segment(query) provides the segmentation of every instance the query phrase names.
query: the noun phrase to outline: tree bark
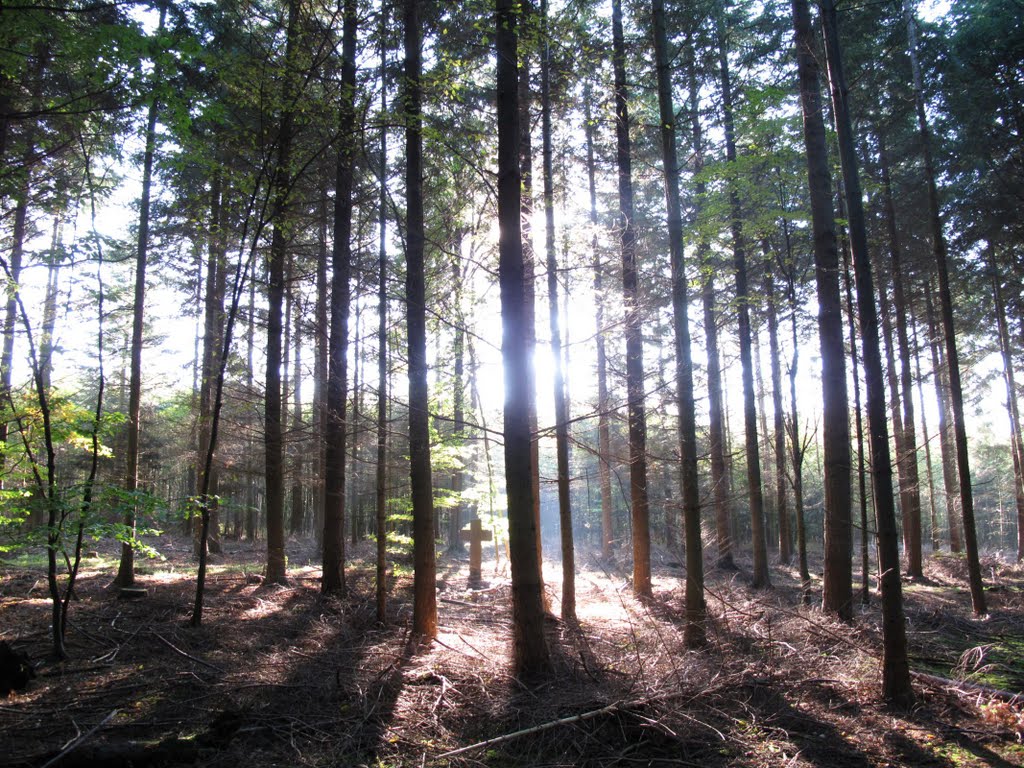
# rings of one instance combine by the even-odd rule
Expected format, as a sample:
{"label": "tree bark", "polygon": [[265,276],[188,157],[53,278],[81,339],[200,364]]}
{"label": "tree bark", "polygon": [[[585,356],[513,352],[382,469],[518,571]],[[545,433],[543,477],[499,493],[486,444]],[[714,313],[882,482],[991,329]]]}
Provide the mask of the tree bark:
{"label": "tree bark", "polygon": [[317,470],[313,486],[314,500],[313,529],[319,552],[322,556],[325,503],[326,451],[326,432],[328,419],[327,402],[330,328],[328,314],[328,280],[327,275],[328,253],[327,249],[328,209],[327,191],[326,186],[321,190],[318,214],[319,221],[318,248],[316,267],[315,350],[314,379],[314,401],[313,412],[315,437],[314,442],[314,453]]}
{"label": "tree bark", "polygon": [[[774,272],[766,258],[764,273],[764,286],[769,342],[774,420],[773,430],[776,484],[776,502],[778,525],[779,559],[782,564],[788,565],[792,558],[791,544],[790,517],[787,504],[786,481],[786,461],[785,432],[779,335],[778,306]],[[766,257],[771,255],[766,251]]]}
{"label": "tree bark", "polygon": [[[2,358],[0,358],[0,408],[7,409],[11,393],[15,334],[18,318],[18,294],[24,251],[31,179],[27,169],[27,176],[15,206],[11,250],[6,277],[7,281],[6,291],[7,297],[4,322]],[[0,418],[0,446],[6,447],[9,434],[9,424],[7,420]],[[6,451],[0,451],[0,470],[4,468]],[[4,487],[4,473],[0,472],[0,488]]]}
{"label": "tree bark", "polygon": [[[730,184],[729,194],[738,326],[744,409],[744,422],[749,509],[751,518],[753,561],[752,586],[756,589],[772,587],[768,566],[765,515],[757,426],[757,414],[753,376],[752,339],[746,257],[739,195],[735,185]],[[731,79],[729,67],[725,23],[721,13],[715,18],[718,38],[723,117],[727,162],[735,167],[737,160]]]}
{"label": "tree bark", "polygon": [[[247,454],[252,458],[247,464],[252,477],[246,484],[246,518],[245,522],[246,538],[250,543],[256,541],[258,526],[258,511],[257,507],[258,495],[256,488],[255,476],[257,475],[255,441],[250,437],[247,441]],[[256,328],[255,317],[255,286],[256,282],[255,267],[253,265],[253,275],[249,282],[247,314],[248,325],[246,343],[246,391],[248,395],[254,396],[254,345]],[[203,555],[197,550],[197,556]]]}
{"label": "tree bark", "polygon": [[897,459],[900,470],[902,510],[906,535],[905,546],[909,577],[923,579],[921,505],[913,396],[913,380],[910,361],[909,326],[902,261],[902,249],[899,239],[895,207],[892,196],[888,156],[884,135],[878,131],[881,176],[883,195],[890,245],[893,304],[897,345],[900,368],[899,376],[902,407],[902,450]]}
{"label": "tree bark", "polygon": [[548,0],[541,0],[541,34],[542,38],[541,85],[543,178],[543,195],[546,226],[545,231],[545,244],[549,311],[550,345],[554,368],[553,382],[555,407],[557,478],[562,566],[562,594],[561,613],[563,620],[575,621],[575,561],[570,493],[569,442],[569,417],[562,363],[562,348],[558,300],[558,280],[555,229],[550,73],[551,61],[547,27],[548,11]]}
{"label": "tree bark", "polygon": [[636,237],[633,206],[633,191],[630,149],[628,95],[625,68],[625,52],[621,0],[612,0],[614,91],[616,114],[616,162],[618,171],[619,219],[618,223],[622,263],[628,423],[630,462],[630,484],[633,551],[633,590],[638,596],[647,597],[652,595],[650,551],[649,508],[647,481],[642,324],[636,260]]}
{"label": "tree bark", "polygon": [[[519,157],[522,187],[521,200],[521,238],[524,260],[524,273],[525,331],[528,352],[527,357],[527,374],[530,380],[528,405],[531,440],[530,452],[532,465],[533,507],[535,525],[537,557],[541,565],[541,589],[545,610],[549,610],[549,600],[543,588],[543,554],[540,513],[539,438],[536,392],[536,372],[534,366],[536,343],[536,286],[535,281],[536,253],[533,245],[532,224],[534,208],[531,128],[532,124],[531,107],[532,100],[529,50],[521,50],[518,65]],[[535,12],[532,0],[522,0],[520,12],[522,16],[522,27],[528,29],[530,20]]]}
{"label": "tree bark", "polygon": [[678,435],[681,464],[681,483],[686,561],[686,623],[683,642],[690,648],[703,646],[706,641],[706,622],[699,486],[698,481],[696,426],[690,328],[688,315],[689,301],[684,259],[682,210],[679,185],[679,165],[676,146],[676,121],[673,103],[669,45],[663,0],[652,0],[653,31],[661,129],[662,155],[671,264],[673,320],[676,366],[676,396],[679,422]]}
{"label": "tree bark", "polygon": [[998,267],[994,255],[994,244],[990,241],[988,245],[988,266],[991,274],[1004,376],[1007,393],[1007,407],[1010,420],[1010,430],[1014,469],[1014,481],[1017,518],[1017,562],[1024,561],[1024,464],[1024,441],[1021,434],[1021,425],[1017,397],[1017,391],[1005,301],[1002,290]]}
{"label": "tree bark", "polygon": [[353,369],[351,421],[349,431],[351,449],[348,461],[350,469],[347,475],[347,492],[348,502],[347,506],[350,511],[350,534],[353,547],[358,543],[362,535],[364,523],[359,501],[359,438],[361,431],[360,420],[362,412],[362,396],[361,375],[364,365],[361,340],[362,336],[361,324],[362,308],[359,293],[359,278],[357,272],[353,338]]}
{"label": "tree bark", "polygon": [[513,0],[496,0],[498,160],[499,276],[503,329],[502,352],[505,382],[504,431],[505,471],[509,521],[509,545],[511,557],[514,648],[514,672],[520,679],[539,678],[550,671],[550,659],[543,630],[544,610],[534,511],[529,413],[530,387],[526,318],[522,232],[519,105],[517,19]]}
{"label": "tree bark", "polygon": [[598,464],[601,499],[601,551],[603,560],[610,561],[612,554],[614,532],[613,525],[613,507],[610,464],[611,460],[609,414],[610,404],[607,382],[607,362],[605,342],[604,297],[604,266],[601,259],[598,242],[598,222],[594,139],[595,123],[592,112],[590,80],[585,83],[584,102],[588,184],[590,203],[590,222],[592,229],[591,251],[594,277],[596,365],[598,396]]}
{"label": "tree bark", "polygon": [[[123,521],[132,541],[122,542],[118,572],[114,582],[117,586],[126,587],[134,584],[134,543],[136,527],[140,427],[142,378],[141,365],[145,316],[146,270],[148,258],[151,189],[156,140],[156,126],[159,110],[158,99],[153,95],[150,100],[147,118],[138,232],[136,248],[131,354],[127,424],[126,472],[125,477],[126,506]],[[162,31],[167,8],[162,5],[158,30]],[[155,66],[154,80],[160,77],[160,67]]]}
{"label": "tree bark", "polygon": [[838,39],[836,10],[832,0],[821,0],[820,5],[824,30],[825,44],[848,211],[850,239],[854,262],[860,325],[863,345],[873,484],[879,548],[879,563],[882,599],[883,659],[883,698],[899,707],[910,707],[914,699],[909,673],[892,481],[877,315],[864,219],[862,197],[847,100],[847,89]]}
{"label": "tree bark", "polygon": [[433,503],[430,459],[428,373],[426,350],[426,299],[425,290],[421,103],[422,93],[421,25],[419,14],[419,0],[406,0],[404,20],[405,68],[406,85],[405,102],[407,220],[406,225],[406,287],[408,346],[410,474],[413,513],[414,579],[413,633],[427,638],[435,637],[437,630],[436,590]]}
{"label": "tree bark", "polygon": [[213,424],[215,391],[219,368],[219,360],[223,344],[224,298],[226,290],[226,262],[225,228],[226,210],[224,199],[222,172],[216,170],[211,181],[210,210],[204,304],[204,325],[199,399],[198,452],[199,470],[196,474],[196,494],[204,497],[201,503],[211,519],[208,523],[206,536],[202,536],[200,520],[194,531],[195,556],[201,556],[200,547],[210,547],[210,531],[216,527],[213,516],[217,503],[219,475],[215,456],[211,462],[208,479],[203,462],[210,449]]}
{"label": "tree bark", "polygon": [[348,333],[351,263],[351,225],[356,123],[355,115],[357,10],[355,0],[345,0],[343,12],[342,71],[339,124],[340,134],[336,171],[329,335],[325,438],[325,452],[323,558],[322,593],[344,594],[346,590],[345,569],[345,469],[347,422],[346,406],[348,378]]}
{"label": "tree bark", "polygon": [[979,616],[987,614],[986,603],[980,565],[975,520],[968,447],[963,404],[963,394],[953,313],[945,236],[943,231],[936,179],[930,144],[930,133],[925,112],[921,71],[917,57],[916,24],[912,7],[904,0],[903,9],[908,35],[908,51],[911,62],[919,135],[921,139],[925,178],[927,183],[930,231],[939,287],[940,313],[946,344],[946,354],[959,483],[961,516],[964,528],[964,544],[967,556],[969,583],[974,613]]}
{"label": "tree bark", "polygon": [[282,83],[281,97],[285,100],[277,141],[277,160],[272,181],[273,197],[271,217],[273,232],[267,263],[268,283],[268,336],[266,354],[265,400],[265,431],[264,438],[265,456],[267,551],[266,581],[270,583],[283,583],[287,580],[284,533],[284,485],[283,410],[281,378],[284,292],[288,241],[290,236],[289,195],[292,180],[290,168],[294,130],[293,77],[291,73],[298,45],[300,0],[289,0],[285,57],[286,74]]}
{"label": "tree bark", "polygon": [[[758,421],[759,451],[762,456],[771,456],[772,447],[768,425],[766,402],[767,391],[764,378],[760,328],[752,323],[752,358],[754,366],[755,398]],[[775,488],[773,484],[774,479],[769,471],[762,474],[762,489],[765,513],[765,532],[766,542],[770,544],[777,542],[776,533],[777,522],[775,504]],[[758,296],[758,304],[762,304],[759,308],[763,314],[763,296]],[[761,265],[763,273],[764,266],[763,261]],[[763,315],[760,320],[764,320]]]}
{"label": "tree bark", "polygon": [[[465,388],[464,384],[465,368],[465,319],[462,312],[463,280],[461,259],[455,258],[452,263],[453,297],[455,304],[453,352],[454,360],[453,383],[453,431],[452,438],[456,447],[461,450],[465,440]],[[464,469],[460,456],[451,478],[453,500],[453,504],[449,512],[448,551],[461,554],[464,550],[460,532],[464,521],[464,510],[463,495],[465,476]],[[456,235],[454,253],[460,254],[464,233],[460,230]]]}
{"label": "tree bark", "polygon": [[290,490],[285,487],[289,478],[291,465],[290,457],[294,449],[294,437],[291,431],[290,420],[292,416],[291,402],[293,383],[291,374],[292,358],[292,340],[296,325],[293,321],[295,255],[289,252],[286,257],[282,322],[283,338],[281,367],[282,375],[281,415],[282,435],[282,498],[282,530],[286,531],[289,525],[290,513],[288,505]]}
{"label": "tree bark", "polygon": [[[701,293],[707,361],[707,382],[709,405],[709,428],[708,432],[712,490],[716,533],[717,568],[731,569],[735,567],[733,560],[728,477],[726,472],[724,426],[720,357],[718,343],[718,331],[714,305],[715,291],[711,248],[705,236],[698,235],[697,258],[701,274]],[[701,174],[704,166],[704,149],[700,110],[699,88],[695,53],[691,34],[686,41],[688,91],[689,95],[688,109],[690,122],[695,182],[692,217],[698,219],[706,194],[706,185]]]}
{"label": "tree bark", "polygon": [[851,272],[848,243],[844,242],[841,248],[843,261],[846,307],[848,316],[854,398],[855,428],[857,459],[857,472],[859,517],[861,533],[860,549],[861,571],[861,604],[867,606],[870,602],[870,574],[868,495],[866,484],[866,467],[864,445],[864,432],[857,337],[856,317],[853,296],[853,278]]}
{"label": "tree bark", "polygon": [[53,341],[55,337],[55,332],[60,271],[61,267],[59,253],[61,246],[61,236],[62,222],[59,214],[54,219],[49,262],[47,272],[47,288],[44,301],[44,307],[42,331],[40,342],[40,362],[43,385],[46,390],[50,390],[51,384]]}
{"label": "tree bark", "polygon": [[[2,351],[0,355],[0,407],[6,408],[11,394],[15,331],[18,319],[18,295],[26,235],[27,216],[30,203],[36,150],[35,143],[35,126],[29,125],[24,134],[23,166],[24,178],[17,193],[11,233],[11,247],[10,258],[3,275],[7,280]],[[7,91],[11,79],[0,73],[0,160],[4,159],[12,102]],[[37,50],[32,74],[31,99],[32,103],[40,103],[42,95],[43,76],[50,61],[50,49],[44,42]],[[6,447],[9,433],[9,421],[0,418],[0,448]],[[0,489],[4,488],[5,451],[0,451]]]}
{"label": "tree bark", "polygon": [[952,419],[949,402],[948,384],[942,348],[942,332],[937,323],[934,308],[933,290],[930,280],[925,285],[926,316],[928,323],[934,388],[938,402],[939,433],[944,489],[946,500],[946,513],[951,553],[959,553],[963,551],[963,540],[960,532],[959,493],[955,460],[955,448],[952,433]]}
{"label": "tree bark", "polygon": [[791,481],[794,495],[794,514],[796,525],[796,536],[799,574],[801,579],[802,599],[805,604],[810,604],[811,581],[808,566],[802,468],[806,450],[806,444],[800,433],[797,399],[797,377],[799,362],[798,316],[799,306],[795,287],[796,283],[795,267],[790,257],[791,267],[787,276],[787,297],[789,308],[792,351],[792,356],[788,371],[790,398],[790,420],[786,428],[789,434],[792,469],[793,473]]}
{"label": "tree bark", "polygon": [[886,380],[889,392],[889,405],[893,434],[900,505],[900,519],[905,552],[909,551],[910,532],[909,515],[902,514],[906,506],[905,492],[908,486],[902,458],[906,453],[903,441],[904,436],[900,388],[895,364],[896,348],[893,327],[893,312],[881,264],[875,263],[878,269],[877,288],[879,299],[879,308],[884,344]]}
{"label": "tree bark", "polygon": [[292,341],[294,349],[292,384],[293,398],[291,425],[291,436],[293,447],[291,502],[291,510],[289,530],[292,535],[299,535],[303,528],[305,510],[303,489],[304,483],[303,473],[304,459],[301,383],[302,377],[302,306],[298,293],[293,300],[293,324]]}
{"label": "tree bark", "polygon": [[[387,122],[382,118],[378,160],[379,170],[378,253],[377,298],[378,324],[377,329],[378,377],[376,425],[375,509],[376,517],[376,579],[375,589],[377,622],[382,625],[387,625],[387,465],[387,446],[388,350],[387,268],[388,264],[387,243],[387,210],[388,200],[387,177]],[[388,16],[386,7],[382,7],[380,37],[381,118],[387,115],[387,38]]]}
{"label": "tree bark", "polygon": [[933,552],[939,551],[941,547],[937,511],[935,499],[935,488],[930,441],[927,412],[924,406],[923,379],[920,360],[921,350],[918,338],[917,322],[913,312],[909,315],[912,323],[915,369],[918,398],[921,408],[922,441],[925,455],[925,465],[928,483],[931,544]]}
{"label": "tree bark", "polygon": [[821,104],[818,69],[808,3],[804,0],[793,0],[794,24],[812,216],[816,284],[819,310],[818,326],[822,368],[825,508],[824,571],[822,609],[848,622],[853,619],[851,555],[851,505],[849,409],[843,336],[842,304],[839,283],[839,261],[825,129]]}

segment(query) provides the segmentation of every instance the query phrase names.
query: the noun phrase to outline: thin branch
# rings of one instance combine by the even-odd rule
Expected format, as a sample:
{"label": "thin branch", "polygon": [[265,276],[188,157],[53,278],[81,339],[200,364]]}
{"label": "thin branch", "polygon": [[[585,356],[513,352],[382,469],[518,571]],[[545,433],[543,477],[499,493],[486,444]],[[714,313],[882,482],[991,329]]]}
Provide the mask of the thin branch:
{"label": "thin branch", "polygon": [[114,709],[103,720],[91,729],[73,741],[58,754],[42,765],[40,768],[49,768],[58,763],[71,752],[79,747],[94,735],[108,723],[118,714],[118,710]]}
{"label": "thin branch", "polygon": [[225,670],[211,663],[190,654],[177,647],[161,635],[154,631],[152,634],[165,645],[180,656],[207,667],[221,674],[227,674]]}

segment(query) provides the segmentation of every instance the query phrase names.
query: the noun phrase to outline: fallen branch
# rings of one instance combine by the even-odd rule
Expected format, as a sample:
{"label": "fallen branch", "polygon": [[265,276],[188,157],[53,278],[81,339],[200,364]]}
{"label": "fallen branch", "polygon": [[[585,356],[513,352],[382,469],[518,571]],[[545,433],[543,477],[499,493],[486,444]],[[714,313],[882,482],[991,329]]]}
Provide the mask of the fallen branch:
{"label": "fallen branch", "polygon": [[679,692],[674,692],[644,699],[613,703],[598,709],[544,723],[446,752],[438,755],[436,759],[443,759],[477,749],[484,748],[565,725],[576,724],[609,713],[626,710],[659,702],[663,702],[686,697],[690,694]]}
{"label": "fallen branch", "polygon": [[227,674],[224,670],[217,666],[200,658],[193,656],[177,647],[157,632],[153,632],[153,635],[173,651],[183,657],[212,669],[222,674]]}
{"label": "fallen branch", "polygon": [[958,681],[912,670],[911,674],[920,681],[940,687],[952,688],[962,693],[984,694],[1010,703],[1019,703],[1023,699],[1021,692],[1011,692],[980,684],[963,681]]}
{"label": "fallen branch", "polygon": [[483,608],[490,609],[493,607],[487,603],[481,604],[450,598],[438,598],[439,602],[468,607],[473,608]]}
{"label": "fallen branch", "polygon": [[174,736],[157,743],[132,741],[119,742],[89,746],[67,757],[65,752],[53,758],[41,767],[53,766],[59,759],[61,768],[113,768],[129,765],[139,768],[155,768],[159,766],[193,764],[200,756],[200,747],[194,739],[180,739]]}
{"label": "fallen branch", "polygon": [[618,701],[599,709],[552,721],[483,741],[443,753],[437,756],[437,759],[443,759],[477,749],[484,748],[548,730],[559,726],[578,723],[608,713],[617,711],[624,705]]}
{"label": "fallen branch", "polygon": [[116,708],[110,712],[103,720],[91,729],[74,740],[59,753],[51,759],[41,766],[41,768],[48,768],[56,764],[66,756],[84,743],[115,717],[118,711]]}
{"label": "fallen branch", "polygon": [[140,624],[130,636],[121,643],[116,645],[116,647],[110,651],[93,660],[95,662],[113,663],[121,649],[135,638],[144,625]]}

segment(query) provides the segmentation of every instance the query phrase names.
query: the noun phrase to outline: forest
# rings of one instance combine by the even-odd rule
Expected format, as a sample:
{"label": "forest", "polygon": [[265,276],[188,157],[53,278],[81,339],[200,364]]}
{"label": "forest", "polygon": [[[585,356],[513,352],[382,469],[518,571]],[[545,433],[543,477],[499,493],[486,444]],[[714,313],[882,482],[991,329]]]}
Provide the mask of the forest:
{"label": "forest", "polygon": [[1024,764],[1024,148],[1024,2],[1017,0],[49,0],[0,0],[0,259],[4,296],[0,361],[0,766],[586,766],[1015,766]]}

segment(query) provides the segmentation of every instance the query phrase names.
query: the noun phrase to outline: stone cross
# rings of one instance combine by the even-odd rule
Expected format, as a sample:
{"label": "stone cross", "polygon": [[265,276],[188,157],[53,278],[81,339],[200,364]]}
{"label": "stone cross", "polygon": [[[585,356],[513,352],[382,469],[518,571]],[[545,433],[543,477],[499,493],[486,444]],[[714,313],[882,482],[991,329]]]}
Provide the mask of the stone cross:
{"label": "stone cross", "polygon": [[482,541],[492,541],[492,531],[483,529],[480,519],[471,521],[469,531],[464,529],[460,531],[461,540],[470,542],[470,572],[469,577],[471,581],[480,581],[482,572]]}

